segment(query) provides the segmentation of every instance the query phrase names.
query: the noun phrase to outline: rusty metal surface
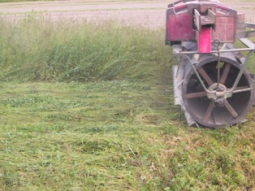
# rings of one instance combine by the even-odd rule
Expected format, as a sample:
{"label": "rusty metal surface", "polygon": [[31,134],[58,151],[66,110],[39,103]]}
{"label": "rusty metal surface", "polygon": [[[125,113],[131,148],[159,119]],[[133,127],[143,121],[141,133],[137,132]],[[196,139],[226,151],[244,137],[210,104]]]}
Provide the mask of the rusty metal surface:
{"label": "rusty metal surface", "polygon": [[209,118],[212,114],[213,110],[215,106],[213,100],[211,100],[209,105],[206,111],[205,116],[203,119],[204,124],[205,123],[208,123]]}
{"label": "rusty metal surface", "polygon": [[202,67],[198,69],[199,74],[200,74],[207,83],[209,86],[213,84],[213,82],[209,76],[208,75],[206,71],[205,71]]}
{"label": "rusty metal surface", "polygon": [[199,97],[203,97],[207,96],[207,92],[203,91],[205,92],[188,93],[188,95],[187,93],[185,97],[188,99],[199,98]]}

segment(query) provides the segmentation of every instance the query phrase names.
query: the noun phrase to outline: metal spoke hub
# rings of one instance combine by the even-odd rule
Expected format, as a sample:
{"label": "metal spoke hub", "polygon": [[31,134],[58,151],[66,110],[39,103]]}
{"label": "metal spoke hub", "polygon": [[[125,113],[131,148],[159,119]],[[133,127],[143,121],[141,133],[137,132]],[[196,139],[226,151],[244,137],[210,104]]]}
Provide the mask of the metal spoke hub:
{"label": "metal spoke hub", "polygon": [[222,101],[224,105],[224,103],[223,99],[225,99],[232,96],[232,93],[228,92],[226,86],[222,84],[218,83],[215,83],[213,84],[208,88],[209,92],[207,94],[208,99],[214,99],[216,103],[219,103],[219,105]]}

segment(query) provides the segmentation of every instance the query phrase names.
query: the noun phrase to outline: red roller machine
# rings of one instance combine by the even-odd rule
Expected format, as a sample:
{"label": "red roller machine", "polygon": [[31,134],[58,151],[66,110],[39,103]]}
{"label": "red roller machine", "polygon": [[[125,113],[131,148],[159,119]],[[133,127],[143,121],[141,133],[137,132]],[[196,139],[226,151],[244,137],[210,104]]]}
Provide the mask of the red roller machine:
{"label": "red roller machine", "polygon": [[[246,66],[251,56],[255,51],[255,44],[247,38],[255,36],[255,24],[245,23],[244,15],[239,13],[235,10],[215,0],[180,0],[168,5],[168,9],[166,13],[166,44],[173,46],[173,53],[178,59],[178,65],[173,66],[175,104],[180,105],[184,111],[188,124],[191,125],[204,126],[213,128],[220,127],[231,126],[235,124],[244,122],[246,115],[252,107],[254,100],[254,80],[253,75],[246,70]],[[234,44],[237,39],[245,45],[245,48],[236,48]]]}

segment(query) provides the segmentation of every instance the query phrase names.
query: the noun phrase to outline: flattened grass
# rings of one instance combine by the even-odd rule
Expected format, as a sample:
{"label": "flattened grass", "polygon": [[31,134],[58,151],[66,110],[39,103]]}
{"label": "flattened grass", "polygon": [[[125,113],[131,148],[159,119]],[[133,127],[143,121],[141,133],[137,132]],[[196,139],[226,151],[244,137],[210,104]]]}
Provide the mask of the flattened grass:
{"label": "flattened grass", "polygon": [[240,190],[244,188],[254,188],[255,163],[254,156],[254,138],[255,134],[252,113],[249,117],[249,122],[239,129],[236,127],[213,131],[209,129],[193,128],[186,127],[179,109],[174,107],[170,97],[168,84],[158,85],[147,82],[134,82],[118,80],[101,82],[85,83],[2,83],[1,92],[0,151],[0,189],[5,190],[97,190],[222,190]]}
{"label": "flattened grass", "polygon": [[[2,189],[14,188],[62,190],[76,189],[89,190],[124,190],[130,188],[134,189],[141,186],[137,183],[137,169],[145,170],[149,162],[150,155],[155,155],[150,150],[157,146],[149,142],[154,139],[155,123],[150,117],[158,118],[158,124],[163,123],[165,119],[159,116],[159,111],[155,116],[149,108],[155,98],[151,95],[156,94],[157,90],[152,90],[148,84],[133,83],[126,81],[111,81],[107,82],[80,84],[76,83],[64,84],[48,84],[42,83],[30,84],[3,84],[1,88],[7,91],[2,93],[1,102],[5,109],[1,113],[1,172],[0,181]],[[163,102],[158,105],[158,109],[166,107]],[[149,99],[144,99],[149,92]]]}

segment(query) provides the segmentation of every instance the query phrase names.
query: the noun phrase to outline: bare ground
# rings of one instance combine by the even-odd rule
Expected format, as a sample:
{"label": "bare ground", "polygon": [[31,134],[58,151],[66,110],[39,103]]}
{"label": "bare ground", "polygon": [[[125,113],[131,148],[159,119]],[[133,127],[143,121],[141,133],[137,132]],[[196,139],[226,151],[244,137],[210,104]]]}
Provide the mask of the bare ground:
{"label": "bare ground", "polygon": [[[152,27],[164,26],[165,22],[165,10],[167,9],[167,5],[173,1],[160,0],[144,1],[118,1],[114,0],[104,1],[95,0],[97,1],[79,0],[71,0],[69,1],[59,1],[41,2],[43,1],[35,2],[11,3],[0,3],[0,17],[4,19],[17,20],[31,13],[36,14],[38,13],[43,14],[50,18],[54,20],[59,19],[70,19],[77,20],[82,19],[102,21],[112,19],[117,19],[121,22],[123,22],[126,24],[135,24],[144,25]],[[225,1],[220,1],[239,11],[246,14],[246,21],[255,23],[255,0],[237,1],[224,0]]]}

